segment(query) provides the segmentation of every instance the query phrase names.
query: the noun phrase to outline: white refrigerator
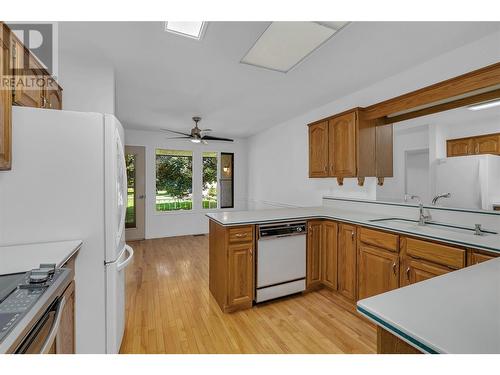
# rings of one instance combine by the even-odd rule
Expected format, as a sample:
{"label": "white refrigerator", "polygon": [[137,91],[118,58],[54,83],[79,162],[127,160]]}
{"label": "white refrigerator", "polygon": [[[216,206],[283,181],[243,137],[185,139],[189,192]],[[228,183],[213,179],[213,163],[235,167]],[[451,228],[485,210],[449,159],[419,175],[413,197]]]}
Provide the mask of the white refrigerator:
{"label": "white refrigerator", "polygon": [[449,207],[491,210],[494,203],[500,202],[500,156],[492,155],[472,155],[470,156],[454,157],[439,159],[438,158],[435,171],[436,195],[450,192],[452,197],[438,201],[440,205]]}
{"label": "white refrigerator", "polygon": [[125,327],[125,268],[133,258],[133,249],[125,243],[125,219],[127,198],[126,169],[124,153],[124,130],[114,115],[13,107],[13,157],[12,170],[0,172],[0,244],[30,243],[77,239],[83,240],[83,245],[77,258],[75,275],[76,283],[76,353],[118,353]]}

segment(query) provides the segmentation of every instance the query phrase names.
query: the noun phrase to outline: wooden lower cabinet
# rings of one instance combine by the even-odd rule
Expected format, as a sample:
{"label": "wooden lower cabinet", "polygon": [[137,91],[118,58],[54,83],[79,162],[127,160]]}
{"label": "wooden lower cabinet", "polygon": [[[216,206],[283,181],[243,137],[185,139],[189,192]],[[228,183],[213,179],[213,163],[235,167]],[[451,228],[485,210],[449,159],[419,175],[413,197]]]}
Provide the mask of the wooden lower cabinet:
{"label": "wooden lower cabinet", "polygon": [[358,299],[362,299],[386,292],[395,289],[399,287],[399,254],[390,252],[385,250],[360,243],[358,251]]}
{"label": "wooden lower cabinet", "polygon": [[478,264],[495,258],[500,256],[500,254],[487,253],[485,252],[473,250],[469,250],[468,258],[467,260],[467,264],[468,266]]}
{"label": "wooden lower cabinet", "polygon": [[322,233],[323,237],[322,241],[321,258],[321,275],[322,283],[331,289],[337,290],[337,278],[338,256],[338,223],[329,220],[323,221]]}
{"label": "wooden lower cabinet", "polygon": [[356,273],[357,269],[356,264],[357,253],[356,238],[356,233],[357,229],[356,226],[347,224],[340,224],[338,233],[338,291],[347,298],[352,300],[356,300]]}
{"label": "wooden lower cabinet", "polygon": [[254,263],[254,231],[255,229],[253,225],[230,227],[225,227],[210,219],[209,224],[210,229],[209,238],[209,288],[212,295],[216,300],[222,311],[226,312],[230,312],[251,307],[253,303],[254,291],[254,279],[255,272]]}
{"label": "wooden lower cabinet", "polygon": [[433,263],[428,262],[411,258],[407,258],[404,262],[404,270],[401,274],[400,281],[400,286],[404,286],[412,284],[445,274],[449,272],[453,271],[453,269]]}
{"label": "wooden lower cabinet", "polygon": [[75,284],[73,280],[70,285],[66,289],[62,296],[65,300],[65,304],[63,309],[60,323],[55,342],[55,354],[75,354]]}
{"label": "wooden lower cabinet", "polygon": [[229,278],[228,287],[228,303],[230,306],[245,305],[251,305],[253,300],[253,242],[235,245],[230,245],[228,250],[229,254],[228,264],[229,268],[228,272]]}
{"label": "wooden lower cabinet", "polygon": [[394,336],[393,334],[378,326],[377,329],[377,354],[423,354],[421,352],[398,337]]}
{"label": "wooden lower cabinet", "polygon": [[323,222],[320,220],[313,220],[308,222],[307,248],[306,271],[306,289],[313,289],[319,287],[321,283],[321,259],[323,236],[322,237],[323,230],[322,229]]}

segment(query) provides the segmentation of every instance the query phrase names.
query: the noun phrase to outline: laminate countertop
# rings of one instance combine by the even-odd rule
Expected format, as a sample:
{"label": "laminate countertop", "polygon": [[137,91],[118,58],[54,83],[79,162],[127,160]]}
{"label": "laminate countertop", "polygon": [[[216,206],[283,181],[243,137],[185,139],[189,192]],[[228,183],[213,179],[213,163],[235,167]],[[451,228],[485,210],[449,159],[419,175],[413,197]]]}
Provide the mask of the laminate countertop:
{"label": "laminate countertop", "polygon": [[378,325],[425,353],[452,353],[456,354],[477,353],[500,353],[500,257],[491,260],[405,287],[362,300],[357,303],[358,311]]}
{"label": "laminate countertop", "polygon": [[69,259],[81,248],[82,240],[74,240],[72,241],[65,241],[27,244],[18,245],[0,246],[0,275],[22,272],[25,272],[37,267],[42,263],[54,263],[57,267],[61,267]]}
{"label": "laminate countertop", "polygon": [[[500,252],[500,235],[488,233],[482,236],[476,236],[472,230],[465,230],[453,225],[437,225],[431,223],[420,227],[417,222],[406,219],[398,219],[391,221],[370,221],[382,219],[391,219],[391,217],[381,214],[365,213],[357,211],[343,210],[322,206],[318,207],[294,208],[268,209],[249,211],[231,211],[211,213],[206,213],[207,217],[224,226],[232,226],[254,224],[264,224],[276,222],[315,219],[329,219],[402,234],[478,249],[497,253]],[[415,219],[419,212],[415,209]]]}

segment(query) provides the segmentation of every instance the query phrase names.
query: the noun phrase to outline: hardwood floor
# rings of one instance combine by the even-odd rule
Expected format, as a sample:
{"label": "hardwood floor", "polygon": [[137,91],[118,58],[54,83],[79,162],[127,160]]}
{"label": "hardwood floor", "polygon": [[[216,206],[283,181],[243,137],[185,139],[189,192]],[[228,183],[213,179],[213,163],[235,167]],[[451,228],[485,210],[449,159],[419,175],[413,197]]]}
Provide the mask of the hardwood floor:
{"label": "hardwood floor", "polygon": [[374,326],[358,316],[339,296],[327,290],[323,290],[286,298],[257,306],[251,309],[231,314],[223,314],[209,292],[208,285],[208,236],[185,236],[179,237],[130,242],[136,252],[133,262],[127,269],[126,280],[127,293],[126,310],[126,327],[120,353],[376,353],[376,330]]}

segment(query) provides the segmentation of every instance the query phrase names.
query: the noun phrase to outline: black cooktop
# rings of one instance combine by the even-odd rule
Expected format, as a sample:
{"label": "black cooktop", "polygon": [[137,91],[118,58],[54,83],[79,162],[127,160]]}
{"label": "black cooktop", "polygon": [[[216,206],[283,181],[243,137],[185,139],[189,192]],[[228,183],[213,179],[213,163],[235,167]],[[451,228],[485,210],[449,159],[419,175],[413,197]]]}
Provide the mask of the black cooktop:
{"label": "black cooktop", "polygon": [[0,275],[0,303],[4,301],[17,287],[17,286],[23,282],[25,277],[25,273],[15,273],[17,274]]}

